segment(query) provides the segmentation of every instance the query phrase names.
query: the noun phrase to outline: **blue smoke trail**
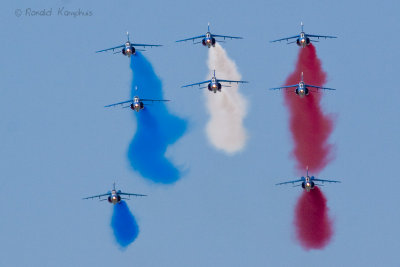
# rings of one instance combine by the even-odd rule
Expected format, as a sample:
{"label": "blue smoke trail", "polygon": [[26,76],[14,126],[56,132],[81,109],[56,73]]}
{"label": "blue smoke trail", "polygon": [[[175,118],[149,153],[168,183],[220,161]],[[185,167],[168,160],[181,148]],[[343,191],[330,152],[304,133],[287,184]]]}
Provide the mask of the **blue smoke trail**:
{"label": "blue smoke trail", "polygon": [[130,244],[137,238],[139,232],[139,228],[134,217],[130,211],[125,201],[121,201],[121,202],[114,205],[114,208],[111,222],[111,226],[113,230],[115,238],[118,243],[122,248],[126,248]]}
{"label": "blue smoke trail", "polygon": [[[158,183],[169,184],[176,182],[181,176],[181,171],[168,160],[165,155],[168,145],[175,143],[183,134],[186,130],[187,125],[186,121],[169,113],[164,102],[155,102],[149,106],[135,114],[137,119],[137,131],[129,147],[128,156],[132,168],[137,171],[144,177]],[[133,72],[132,91],[132,98],[137,94],[144,99],[163,99],[162,86],[161,80],[157,76],[151,64],[141,53],[137,52],[135,56],[132,57],[130,66]],[[135,90],[137,85],[138,91]]]}

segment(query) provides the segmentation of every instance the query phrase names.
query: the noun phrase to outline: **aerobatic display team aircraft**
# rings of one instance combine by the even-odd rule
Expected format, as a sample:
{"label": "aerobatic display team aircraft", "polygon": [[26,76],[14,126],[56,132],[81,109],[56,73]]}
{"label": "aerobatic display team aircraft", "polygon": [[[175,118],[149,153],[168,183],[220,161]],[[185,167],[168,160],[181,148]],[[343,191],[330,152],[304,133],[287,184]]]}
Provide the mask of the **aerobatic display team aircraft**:
{"label": "aerobatic display team aircraft", "polygon": [[136,49],[135,50],[135,46],[138,47],[159,47],[163,45],[144,44],[139,44],[130,42],[129,35],[128,31],[127,33],[127,42],[125,42],[125,44],[110,48],[102,50],[96,51],[96,53],[103,52],[111,50],[113,51],[117,50],[119,51],[114,52],[114,54],[119,53],[121,53],[126,56],[130,57],[131,55],[135,55],[136,51],[144,51],[146,50]]}
{"label": "aerobatic display team aircraft", "polygon": [[309,95],[310,90],[314,89],[317,91],[321,89],[324,90],[336,90],[336,89],[318,86],[313,85],[305,84],[303,80],[303,71],[301,74],[301,80],[298,84],[285,86],[274,88],[270,88],[270,90],[290,89],[292,88],[296,89],[294,91],[297,95],[301,96],[305,96]]}
{"label": "aerobatic display team aircraft", "polygon": [[[208,30],[205,35],[202,35],[185,39],[176,41],[177,42],[181,42],[188,41],[192,40],[194,44],[202,43],[203,46],[207,46],[209,49],[212,45],[212,47],[215,47],[216,41],[220,42],[224,42],[215,38],[223,38],[224,40],[228,38],[229,39],[243,39],[242,37],[228,36],[224,35],[220,35],[212,34],[210,31],[210,25],[208,22]],[[200,41],[195,41],[199,39],[203,39]]]}
{"label": "aerobatic display team aircraft", "polygon": [[323,183],[327,182],[328,183],[340,183],[340,181],[330,180],[318,179],[313,176],[310,177],[308,173],[308,166],[307,169],[307,173],[306,177],[301,177],[300,179],[276,184],[277,185],[301,183],[302,184],[294,185],[296,186],[300,186],[308,192],[316,186],[316,185],[321,186],[321,184],[317,184],[314,182],[319,182]]}
{"label": "aerobatic display team aircraft", "polygon": [[[129,100],[113,104],[105,106],[106,107],[110,107],[120,105],[129,104],[122,107],[125,108],[130,108],[135,111],[138,112],[146,107],[144,106],[149,104],[146,103],[146,104],[143,102],[162,102],[171,101],[162,99],[161,100],[149,99],[142,99],[137,96],[133,96],[135,97],[131,100]],[[137,86],[136,89],[137,91]]]}
{"label": "aerobatic display team aircraft", "polygon": [[[310,39],[311,38],[326,38],[324,39],[331,38],[338,38],[334,36],[316,35],[310,34],[306,34],[303,29],[304,27],[304,25],[302,21],[301,23],[301,33],[298,35],[293,36],[280,39],[271,41],[269,42],[278,42],[286,40],[287,42],[287,44],[295,43],[299,46],[303,48],[310,44],[312,42],[319,42],[318,40]],[[293,39],[297,39],[293,41],[288,41]]]}
{"label": "aerobatic display team aircraft", "polygon": [[[241,81],[227,80],[217,79],[215,74],[215,70],[214,69],[214,74],[210,81],[209,80],[197,83],[190,84],[188,85],[182,86],[182,88],[187,87],[189,87],[197,85],[201,88],[199,89],[208,88],[209,91],[213,91],[215,94],[217,91],[221,91],[222,86],[227,87],[232,87],[227,85],[223,85],[220,83],[238,83],[236,84],[243,83],[249,83],[246,81]],[[200,85],[208,83],[208,85],[206,86],[200,87]]]}
{"label": "aerobatic display team aircraft", "polygon": [[[115,184],[114,182],[113,189],[113,190],[106,192],[108,193],[93,196],[87,197],[82,199],[90,199],[99,198],[100,201],[104,201],[106,200],[110,203],[114,204],[114,205],[121,202],[121,200],[128,200],[130,199],[130,196],[146,196],[148,195],[129,193],[125,193],[120,190],[116,190],[115,188]],[[126,198],[127,195],[129,198]]]}

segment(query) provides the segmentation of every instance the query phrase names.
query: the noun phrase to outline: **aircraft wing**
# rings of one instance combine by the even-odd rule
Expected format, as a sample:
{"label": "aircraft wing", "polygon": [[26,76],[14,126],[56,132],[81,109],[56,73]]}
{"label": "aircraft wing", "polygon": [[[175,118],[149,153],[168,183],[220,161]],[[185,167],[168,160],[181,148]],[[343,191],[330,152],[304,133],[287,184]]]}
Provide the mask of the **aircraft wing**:
{"label": "aircraft wing", "polygon": [[273,43],[271,42],[276,42],[285,41],[283,40],[289,41],[291,39],[298,38],[301,36],[299,35],[295,35],[297,36],[288,37],[284,38],[271,41],[269,42]]}
{"label": "aircraft wing", "polygon": [[107,107],[108,107],[120,105],[128,103],[132,103],[134,101],[132,100],[127,100],[129,101],[125,101],[109,105],[104,106]]}
{"label": "aircraft wing", "polygon": [[289,183],[293,184],[298,182],[302,182],[304,180],[299,179],[297,180],[290,181],[286,182],[278,183],[276,185],[291,184]]}
{"label": "aircraft wing", "polygon": [[206,80],[208,81],[198,82],[200,83],[195,83],[183,86],[182,87],[182,88],[187,87],[198,85],[200,86],[201,85],[206,83],[210,83],[212,81],[210,80]]}
{"label": "aircraft wing", "polygon": [[314,178],[313,181],[322,182],[322,183],[326,182],[333,183],[342,183],[339,181],[331,180],[327,180]]}
{"label": "aircraft wing", "polygon": [[142,101],[147,101],[156,102],[160,102],[171,101],[169,100],[160,100],[146,99],[139,99]]}
{"label": "aircraft wing", "polygon": [[338,38],[336,36],[332,36],[318,35],[306,34],[308,38],[309,37],[314,37],[319,39],[320,38],[326,38],[324,39],[329,38]]}
{"label": "aircraft wing", "polygon": [[108,196],[111,194],[107,193],[105,194],[97,195],[84,198],[83,197],[84,200],[89,199],[99,198],[99,199],[104,196]]}
{"label": "aircraft wing", "polygon": [[134,196],[146,196],[148,195],[138,194],[130,193],[126,193],[120,192],[119,195]]}
{"label": "aircraft wing", "polygon": [[292,85],[279,87],[275,88],[270,88],[270,90],[278,90],[291,88],[295,88],[299,85],[295,84],[297,85]]}
{"label": "aircraft wing", "polygon": [[226,39],[226,38],[233,39],[243,39],[243,37],[228,36],[222,35],[218,35],[212,34],[213,37],[218,37]]}
{"label": "aircraft wing", "polygon": [[189,38],[176,41],[177,42],[182,42],[186,41],[193,40],[193,41],[200,38],[205,38],[205,35],[202,35],[198,36]]}
{"label": "aircraft wing", "polygon": [[306,87],[310,87],[318,89],[329,90],[335,90],[337,89],[323,87],[310,85],[305,84]]}
{"label": "aircraft wing", "polygon": [[219,80],[218,78],[218,82],[222,82],[235,83],[248,83],[248,81],[241,81],[227,80]]}
{"label": "aircraft wing", "polygon": [[132,43],[133,46],[138,46],[147,47],[145,46],[150,47],[159,47],[163,45],[159,45],[147,44],[140,44]]}
{"label": "aircraft wing", "polygon": [[96,53],[103,52],[111,50],[115,51],[113,50],[117,49],[122,48],[125,46],[123,45],[119,45],[121,46],[117,46],[115,47],[102,50],[96,51]]}

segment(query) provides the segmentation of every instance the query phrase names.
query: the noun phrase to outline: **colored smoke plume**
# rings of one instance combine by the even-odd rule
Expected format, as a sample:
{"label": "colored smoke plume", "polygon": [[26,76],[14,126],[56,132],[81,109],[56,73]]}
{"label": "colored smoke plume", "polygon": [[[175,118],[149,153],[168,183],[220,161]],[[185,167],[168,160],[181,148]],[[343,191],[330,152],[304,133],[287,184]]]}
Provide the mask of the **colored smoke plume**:
{"label": "colored smoke plume", "polygon": [[328,215],[327,201],[321,190],[317,186],[309,192],[303,191],[298,201],[295,211],[295,218],[296,236],[302,246],[306,249],[323,249],[329,242],[333,233],[332,226],[332,222]]}
{"label": "colored smoke plume", "polygon": [[[133,169],[137,171],[144,177],[158,183],[170,184],[178,180],[181,176],[181,171],[164,156],[169,145],[175,143],[183,134],[186,130],[187,122],[184,120],[169,113],[164,102],[152,102],[143,109],[138,112],[131,111],[137,119],[137,131],[129,147],[128,156],[130,162]],[[144,99],[163,99],[162,86],[161,80],[156,75],[150,62],[138,51],[135,56],[131,57],[131,68],[133,73],[132,90],[132,98],[136,95]],[[136,85],[139,90],[136,91]]]}
{"label": "colored smoke plume", "polygon": [[112,217],[111,224],[112,229],[117,242],[121,247],[121,248],[125,248],[133,242],[137,237],[139,233],[139,229],[135,219],[128,207],[125,201],[121,201],[120,203],[115,204]]}
{"label": "colored smoke plume", "polygon": [[[324,114],[320,105],[321,97],[323,92],[310,92],[309,96],[300,97],[290,90],[287,90],[285,94],[285,103],[288,107],[290,112],[290,128],[294,142],[294,149],[293,154],[297,161],[297,169],[303,171],[308,165],[313,172],[317,172],[324,168],[332,158],[331,151],[333,146],[328,143],[328,139],[333,129],[333,122],[332,117]],[[301,72],[304,72],[304,83],[319,86],[323,86],[326,81],[326,73],[322,70],[321,62],[317,56],[315,47],[312,44],[304,48],[300,49],[295,71],[286,79],[285,85],[290,85],[297,84],[301,77]]]}
{"label": "colored smoke plume", "polygon": [[[247,113],[247,103],[243,95],[239,93],[238,85],[233,83],[226,87],[222,87],[221,92],[213,93],[205,89],[205,94],[207,101],[207,108],[210,115],[210,119],[206,127],[206,131],[208,138],[212,145],[228,154],[233,154],[243,149],[247,140],[247,134],[243,124],[244,119]],[[225,50],[217,43],[215,47],[209,49],[208,66],[210,71],[209,78],[211,78],[215,68],[217,79],[241,80],[241,76],[237,69],[236,65],[228,56]]]}

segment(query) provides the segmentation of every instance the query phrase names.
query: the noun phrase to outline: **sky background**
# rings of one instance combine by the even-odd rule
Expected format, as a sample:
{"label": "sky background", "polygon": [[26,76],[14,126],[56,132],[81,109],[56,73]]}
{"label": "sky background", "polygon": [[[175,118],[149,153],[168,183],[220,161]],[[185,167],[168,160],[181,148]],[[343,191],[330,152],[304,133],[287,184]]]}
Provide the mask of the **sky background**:
{"label": "sky background", "polygon": [[[0,266],[108,266],[112,265],[147,266],[398,266],[400,241],[399,178],[398,172],[400,141],[398,76],[400,68],[400,22],[398,1],[208,1],[107,1],[66,1],[3,1],[0,5],[1,58],[0,69],[0,171],[0,213]],[[336,35],[338,39],[322,41],[316,44],[318,54],[328,75],[328,86],[338,90],[324,94],[322,103],[326,112],[336,116],[336,125],[330,140],[335,146],[335,159],[319,174],[320,178],[341,180],[342,184],[323,187],[334,223],[335,233],[330,244],[323,250],[305,251],[295,239],[293,221],[295,204],[302,191],[298,188],[273,186],[278,182],[303,175],[295,170],[287,113],[282,93],[266,90],[281,85],[293,70],[299,48],[295,45],[271,44],[270,40],[298,34],[303,20],[306,33]],[[189,120],[188,132],[166,152],[173,162],[187,170],[184,176],[173,185],[154,184],[131,170],[126,154],[136,128],[131,112],[123,109],[104,109],[104,105],[130,98],[132,75],[128,58],[110,53],[95,54],[94,51],[123,44],[126,30],[130,32],[132,41],[164,44],[161,48],[148,49],[145,54],[162,80],[170,112]],[[247,147],[235,156],[228,156],[216,150],[209,144],[205,134],[207,118],[204,95],[195,88],[179,88],[185,84],[203,80],[207,74],[207,48],[173,41],[206,33],[208,21],[213,33],[242,36],[245,40],[232,40],[222,45],[236,63],[243,79],[251,82],[240,89],[250,104],[245,122],[249,135]],[[123,191],[150,195],[130,200],[128,204],[140,227],[139,237],[125,251],[121,251],[115,241],[110,227],[112,206],[105,202],[83,201],[82,197],[109,191],[114,180]],[[51,17],[16,17],[15,9],[54,9]],[[56,10],[62,7],[74,11],[78,9],[93,11],[90,17],[59,17]]]}

